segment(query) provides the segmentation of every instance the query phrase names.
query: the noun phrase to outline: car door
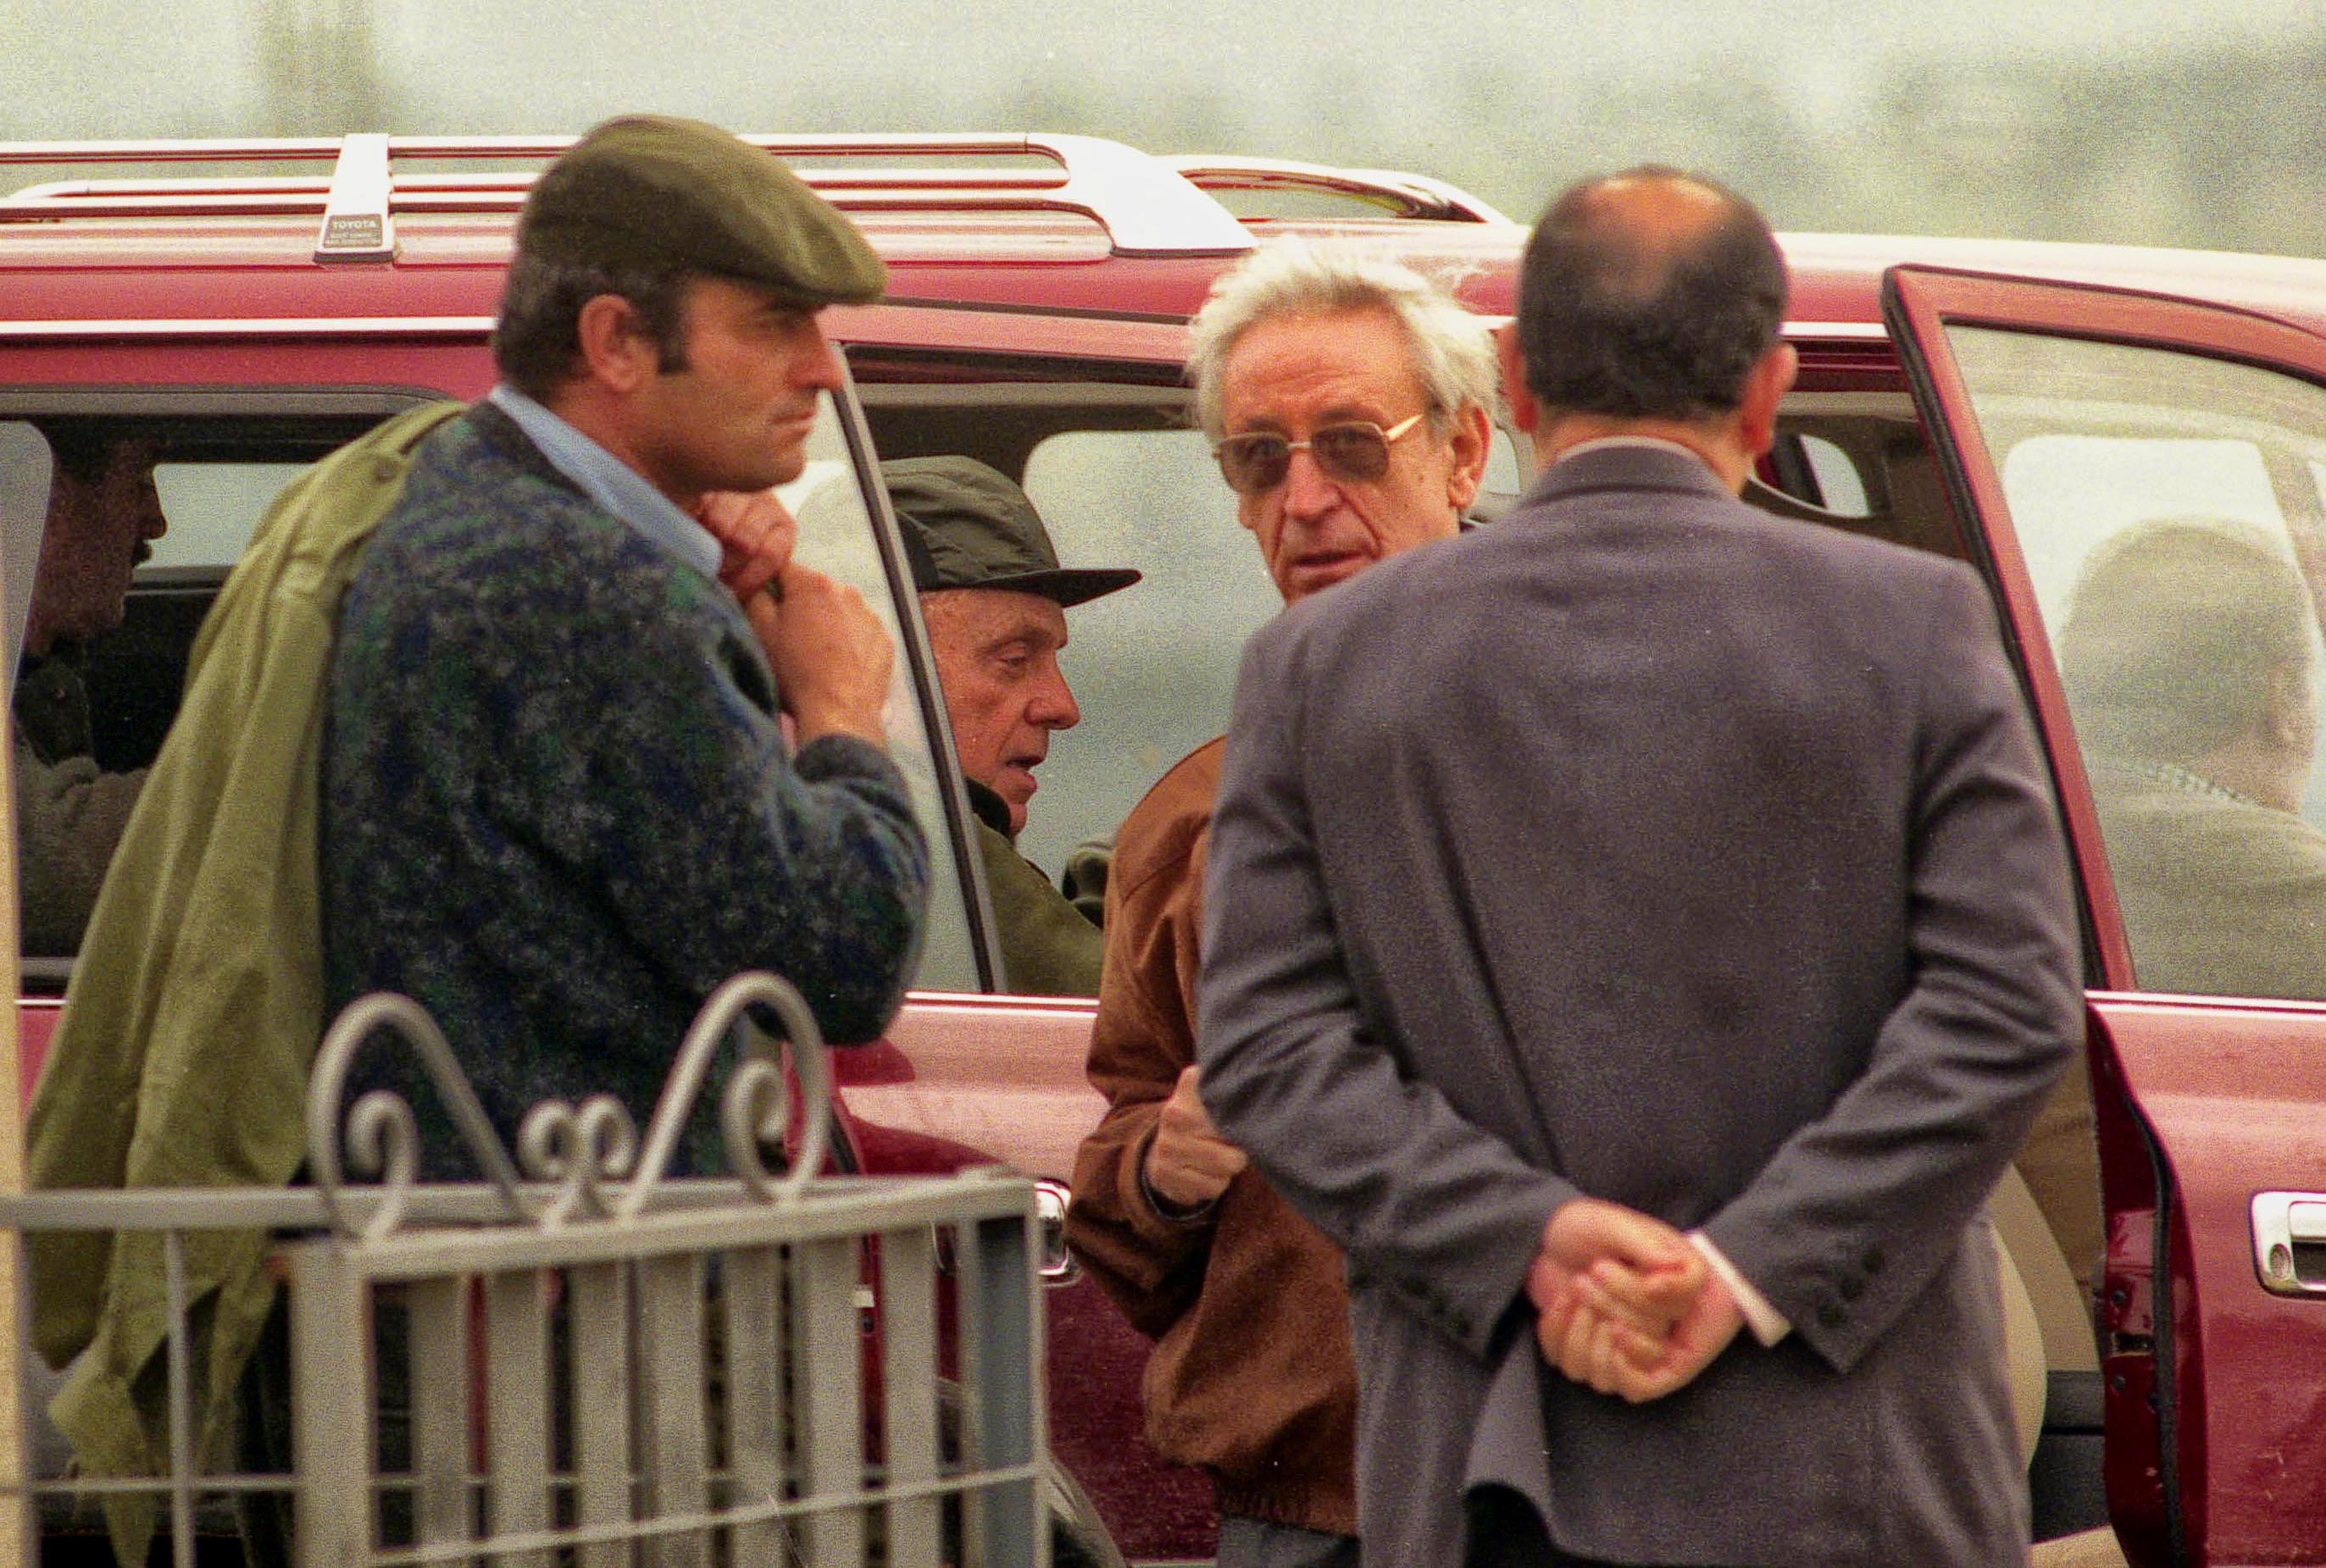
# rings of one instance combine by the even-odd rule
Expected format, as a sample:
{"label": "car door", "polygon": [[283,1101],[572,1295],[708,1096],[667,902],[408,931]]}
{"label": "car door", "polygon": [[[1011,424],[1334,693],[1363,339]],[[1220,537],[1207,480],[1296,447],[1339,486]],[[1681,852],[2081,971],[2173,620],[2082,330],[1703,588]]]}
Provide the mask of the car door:
{"label": "car door", "polygon": [[2259,1563],[2326,1561],[2326,785],[2316,765],[2319,610],[2326,584],[2326,339],[2242,310],[2115,290],[1902,267],[1885,276],[1884,308],[1967,528],[1972,527],[2051,758],[2083,893],[2089,972],[2089,1050],[2108,1230],[2098,1304],[2111,1515],[2135,1563]]}

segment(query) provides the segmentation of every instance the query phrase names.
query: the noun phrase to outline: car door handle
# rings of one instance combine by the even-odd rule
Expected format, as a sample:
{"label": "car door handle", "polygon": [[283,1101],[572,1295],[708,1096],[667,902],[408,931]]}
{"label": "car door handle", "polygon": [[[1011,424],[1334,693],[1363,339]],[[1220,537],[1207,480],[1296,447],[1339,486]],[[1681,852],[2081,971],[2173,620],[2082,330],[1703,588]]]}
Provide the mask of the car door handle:
{"label": "car door handle", "polygon": [[1065,1223],[1071,1193],[1066,1184],[1049,1178],[1039,1178],[1035,1183],[1041,1250],[1037,1265],[1039,1276],[1047,1286],[1074,1284],[1081,1276],[1079,1264],[1067,1248],[1065,1240]]}
{"label": "car door handle", "polygon": [[2256,1194],[2251,1202],[2252,1226],[2257,1274],[2266,1291],[2284,1296],[2326,1295],[2326,1193],[2298,1192],[2266,1192]]}

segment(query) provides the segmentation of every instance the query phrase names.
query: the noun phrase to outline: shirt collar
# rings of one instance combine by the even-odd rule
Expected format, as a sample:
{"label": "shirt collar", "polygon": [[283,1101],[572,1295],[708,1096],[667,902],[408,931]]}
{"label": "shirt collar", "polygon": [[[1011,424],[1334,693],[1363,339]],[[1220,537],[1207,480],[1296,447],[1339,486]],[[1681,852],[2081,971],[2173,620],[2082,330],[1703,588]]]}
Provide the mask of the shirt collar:
{"label": "shirt collar", "polygon": [[1700,464],[1704,462],[1702,456],[1684,444],[1661,438],[1638,435],[1612,435],[1583,441],[1561,452],[1551,466],[1555,467],[1578,455],[1603,450],[1624,448],[1658,450],[1683,456]]}
{"label": "shirt collar", "polygon": [[658,547],[715,580],[721,558],[721,545],[711,533],[621,459],[536,401],[504,384],[494,388],[488,399],[516,422],[551,464],[600,506]]}
{"label": "shirt collar", "polygon": [[973,814],[982,821],[1014,844],[1016,836],[1011,828],[1009,807],[1000,795],[980,781],[964,778],[967,794]]}

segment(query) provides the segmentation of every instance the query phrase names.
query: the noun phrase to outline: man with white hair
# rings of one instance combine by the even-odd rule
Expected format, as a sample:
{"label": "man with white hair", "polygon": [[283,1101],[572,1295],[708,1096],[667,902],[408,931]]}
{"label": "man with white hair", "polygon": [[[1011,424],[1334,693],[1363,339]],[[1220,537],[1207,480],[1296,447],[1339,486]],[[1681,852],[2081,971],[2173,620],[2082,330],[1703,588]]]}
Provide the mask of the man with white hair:
{"label": "man with white hair", "polygon": [[[1105,958],[1089,1072],[1111,1109],[1078,1157],[1066,1236],[1087,1267],[1135,1325],[1158,1341],[1144,1382],[1149,1440],[1163,1457],[1208,1471],[1223,1517],[1218,1560],[1223,1566],[1356,1563],[1354,1443],[1355,1391],[1341,1255],[1214,1131],[1196,1095],[1195,993],[1205,852],[1224,743],[1214,739],[1168,771],[1120,830],[1106,894]],[[1288,604],[1326,590],[1389,556],[1454,536],[1484,478],[1497,382],[1487,329],[1441,288],[1405,267],[1352,251],[1286,241],[1263,248],[1220,280],[1193,325],[1190,366],[1201,420],[1268,571]]]}

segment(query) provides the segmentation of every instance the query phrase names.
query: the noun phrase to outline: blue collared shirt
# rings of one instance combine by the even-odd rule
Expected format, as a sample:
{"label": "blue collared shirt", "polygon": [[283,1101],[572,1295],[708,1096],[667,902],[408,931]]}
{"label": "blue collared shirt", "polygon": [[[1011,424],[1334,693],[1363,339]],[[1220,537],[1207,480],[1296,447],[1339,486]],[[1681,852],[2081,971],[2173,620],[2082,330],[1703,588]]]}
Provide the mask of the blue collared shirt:
{"label": "blue collared shirt", "polygon": [[542,404],[505,384],[494,387],[488,399],[515,421],[551,463],[601,507],[623,521],[649,541],[716,581],[722,552],[716,538],[626,463]]}

